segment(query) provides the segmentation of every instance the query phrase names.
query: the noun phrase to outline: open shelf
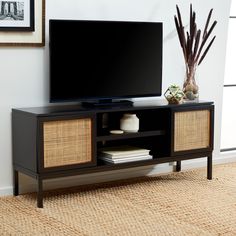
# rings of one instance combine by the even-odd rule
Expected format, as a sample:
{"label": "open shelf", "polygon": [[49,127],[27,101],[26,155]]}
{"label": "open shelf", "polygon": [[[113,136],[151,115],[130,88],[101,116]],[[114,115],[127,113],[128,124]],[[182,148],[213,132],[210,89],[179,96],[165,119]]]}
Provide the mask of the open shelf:
{"label": "open shelf", "polygon": [[154,158],[150,160],[145,160],[129,162],[124,163],[120,163],[114,164],[105,162],[101,160],[98,161],[97,166],[98,167],[102,169],[105,168],[112,168],[117,169],[124,168],[128,168],[141,166],[148,165],[160,164],[172,162],[184,160],[188,160],[197,158],[201,158],[211,154],[211,152],[207,153],[207,152],[203,153],[195,153],[187,154],[175,157],[169,157],[171,156],[163,157],[155,157],[154,155]]}
{"label": "open shelf", "polygon": [[[97,166],[93,167],[67,170],[61,171],[57,171],[49,173],[43,173],[42,176],[43,179],[47,179],[59,177],[72,176],[76,174],[82,174],[95,173],[100,172],[117,170],[121,169],[132,168],[136,167],[153,165],[166,163],[186,160],[205,157],[206,156],[211,155],[211,152],[206,152],[202,153],[188,154],[175,157],[154,157],[153,159],[149,160],[137,161],[124,163],[114,164],[106,163],[102,161],[98,161]],[[20,168],[19,166],[19,170],[23,170]]]}
{"label": "open shelf", "polygon": [[111,134],[99,136],[95,139],[98,141],[106,141],[117,140],[128,139],[146,137],[154,136],[165,135],[165,130],[158,130],[154,131],[143,131],[135,133],[131,133],[115,134]]}

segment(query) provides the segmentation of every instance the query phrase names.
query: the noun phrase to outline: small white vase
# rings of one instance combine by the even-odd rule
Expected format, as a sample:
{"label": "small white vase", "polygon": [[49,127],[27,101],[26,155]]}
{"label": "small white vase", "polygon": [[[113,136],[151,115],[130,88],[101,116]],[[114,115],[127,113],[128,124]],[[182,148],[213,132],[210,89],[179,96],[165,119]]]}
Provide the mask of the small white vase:
{"label": "small white vase", "polygon": [[135,115],[137,114],[130,114],[126,113],[128,114],[124,114],[122,118],[120,120],[120,129],[124,131],[125,132],[138,132],[139,128],[139,120],[137,116]]}

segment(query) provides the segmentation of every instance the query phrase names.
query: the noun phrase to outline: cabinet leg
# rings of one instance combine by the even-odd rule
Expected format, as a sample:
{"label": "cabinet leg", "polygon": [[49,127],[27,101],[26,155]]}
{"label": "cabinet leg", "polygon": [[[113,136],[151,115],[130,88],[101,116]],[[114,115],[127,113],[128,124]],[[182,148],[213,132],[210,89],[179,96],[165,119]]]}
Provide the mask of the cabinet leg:
{"label": "cabinet leg", "polygon": [[176,171],[179,172],[181,171],[181,161],[177,161],[176,167]]}
{"label": "cabinet leg", "polygon": [[14,183],[13,194],[14,196],[18,196],[19,194],[19,176],[18,171],[14,170],[13,173],[13,179]]}
{"label": "cabinet leg", "polygon": [[37,207],[39,208],[43,208],[43,180],[40,178],[38,178],[38,182],[37,197]]}
{"label": "cabinet leg", "polygon": [[212,155],[211,155],[207,157],[207,179],[212,180]]}

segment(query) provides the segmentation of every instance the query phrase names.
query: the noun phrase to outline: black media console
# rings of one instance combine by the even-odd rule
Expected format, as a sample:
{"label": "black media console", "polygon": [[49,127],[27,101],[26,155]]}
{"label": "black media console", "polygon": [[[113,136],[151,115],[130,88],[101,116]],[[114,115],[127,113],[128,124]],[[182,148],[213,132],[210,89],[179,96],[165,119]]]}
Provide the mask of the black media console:
{"label": "black media console", "polygon": [[[148,165],[172,162],[177,162],[176,171],[181,171],[181,161],[196,158],[207,157],[207,178],[212,180],[212,159],[213,143],[214,121],[214,107],[213,102],[200,102],[198,103],[187,103],[180,105],[168,105],[165,103],[157,105],[145,105],[139,106],[134,103],[134,106],[124,107],[114,107],[86,108],[75,106],[59,106],[17,109],[12,109],[13,151],[14,185],[14,195],[19,195],[18,174],[19,172],[23,173],[36,179],[38,184],[37,199],[37,206],[43,208],[43,180],[53,178],[116,170]],[[98,150],[104,147],[128,145],[126,144],[151,150],[152,159],[119,164],[108,164],[98,159]],[[135,113],[139,119],[140,125],[140,130],[136,133],[110,134],[109,131],[115,129],[119,129],[120,119],[124,113]]]}

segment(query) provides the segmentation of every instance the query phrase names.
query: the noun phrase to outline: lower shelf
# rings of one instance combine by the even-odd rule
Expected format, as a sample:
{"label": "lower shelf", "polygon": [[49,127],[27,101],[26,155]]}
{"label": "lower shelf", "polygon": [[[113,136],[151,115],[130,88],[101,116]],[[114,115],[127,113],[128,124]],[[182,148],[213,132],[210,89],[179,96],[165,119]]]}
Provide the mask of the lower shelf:
{"label": "lower shelf", "polygon": [[199,153],[184,155],[172,157],[158,157],[160,158],[154,157],[153,159],[149,160],[130,162],[126,163],[114,164],[108,164],[101,161],[98,161],[97,166],[91,167],[86,167],[78,169],[71,169],[56,171],[51,171],[39,173],[38,174],[16,165],[15,164],[14,169],[21,172],[31,176],[31,177],[36,178],[47,179],[60,177],[64,177],[76,175],[88,174],[93,173],[110,171],[122,169],[138,167],[143,166],[153,165],[172,162],[185,160],[199,158],[206,157],[211,155],[211,152],[201,152],[203,153]]}

